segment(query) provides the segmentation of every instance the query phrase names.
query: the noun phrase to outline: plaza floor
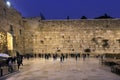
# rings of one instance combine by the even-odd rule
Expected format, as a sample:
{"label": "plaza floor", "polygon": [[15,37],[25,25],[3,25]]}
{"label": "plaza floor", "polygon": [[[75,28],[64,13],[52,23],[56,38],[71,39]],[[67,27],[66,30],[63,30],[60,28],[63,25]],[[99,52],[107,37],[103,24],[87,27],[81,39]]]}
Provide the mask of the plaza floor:
{"label": "plaza floor", "polygon": [[43,59],[39,58],[35,58],[37,59],[24,60],[24,65],[20,68],[19,72],[17,72],[11,75],[7,76],[8,77],[4,80],[120,80],[120,76],[115,74],[111,72],[109,67],[102,65],[101,64],[98,59],[94,58],[88,58],[84,61],[81,59],[83,58],[81,58],[76,61],[75,59],[71,58],[69,58],[63,62],[60,62],[59,58],[58,60],[53,60],[52,58],[48,60]]}

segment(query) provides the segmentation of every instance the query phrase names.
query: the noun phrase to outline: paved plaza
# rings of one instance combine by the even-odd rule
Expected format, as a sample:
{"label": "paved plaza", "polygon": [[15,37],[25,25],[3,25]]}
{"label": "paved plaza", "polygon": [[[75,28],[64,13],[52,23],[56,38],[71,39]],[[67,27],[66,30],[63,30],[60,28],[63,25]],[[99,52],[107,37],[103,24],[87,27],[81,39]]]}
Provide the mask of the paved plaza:
{"label": "paved plaza", "polygon": [[98,59],[94,58],[88,58],[84,61],[83,62],[82,58],[78,59],[77,61],[73,58],[69,58],[63,62],[59,62],[61,61],[59,59],[55,60],[52,59],[52,58],[48,60],[43,59],[39,58],[27,60],[24,60],[24,66],[21,66],[19,71],[12,74],[6,77],[8,78],[5,79],[4,77],[4,80],[116,80],[120,80],[120,76],[115,74],[111,72],[109,67],[102,65],[101,64]]}

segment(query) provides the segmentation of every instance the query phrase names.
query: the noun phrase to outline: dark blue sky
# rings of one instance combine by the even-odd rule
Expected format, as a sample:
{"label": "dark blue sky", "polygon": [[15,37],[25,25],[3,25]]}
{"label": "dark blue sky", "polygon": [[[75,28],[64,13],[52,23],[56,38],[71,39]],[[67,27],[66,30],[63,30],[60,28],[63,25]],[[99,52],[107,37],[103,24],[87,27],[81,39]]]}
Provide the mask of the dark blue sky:
{"label": "dark blue sky", "polygon": [[84,15],[87,16],[88,18],[92,18],[97,17],[104,14],[105,13],[106,13],[111,16],[116,18],[120,18],[120,0],[9,0],[16,9],[21,13],[23,17],[25,17],[32,16],[30,17],[39,16],[40,14],[40,12],[44,15],[46,19],[65,19],[66,17],[67,16],[71,16],[69,17],[73,19],[77,19],[82,18],[80,17]]}

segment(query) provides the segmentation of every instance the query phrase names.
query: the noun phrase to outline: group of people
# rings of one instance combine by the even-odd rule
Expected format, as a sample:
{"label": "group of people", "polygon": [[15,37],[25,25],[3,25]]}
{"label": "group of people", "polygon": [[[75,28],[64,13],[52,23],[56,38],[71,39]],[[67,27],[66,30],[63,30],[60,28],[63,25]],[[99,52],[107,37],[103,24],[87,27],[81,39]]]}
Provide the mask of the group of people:
{"label": "group of people", "polygon": [[9,57],[7,60],[8,70],[9,72],[13,72],[14,70],[14,65],[17,64],[17,67],[19,71],[20,65],[23,65],[23,57],[24,56],[20,55],[16,57]]}

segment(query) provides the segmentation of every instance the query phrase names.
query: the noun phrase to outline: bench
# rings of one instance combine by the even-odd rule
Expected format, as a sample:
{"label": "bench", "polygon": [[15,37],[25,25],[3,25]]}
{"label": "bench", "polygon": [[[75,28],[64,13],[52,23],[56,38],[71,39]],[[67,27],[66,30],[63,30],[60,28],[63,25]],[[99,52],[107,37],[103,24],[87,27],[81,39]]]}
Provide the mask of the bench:
{"label": "bench", "polygon": [[120,59],[116,59],[106,58],[102,60],[101,59],[102,64],[104,64],[108,66],[113,66],[118,64],[119,63],[116,63],[120,61]]}

